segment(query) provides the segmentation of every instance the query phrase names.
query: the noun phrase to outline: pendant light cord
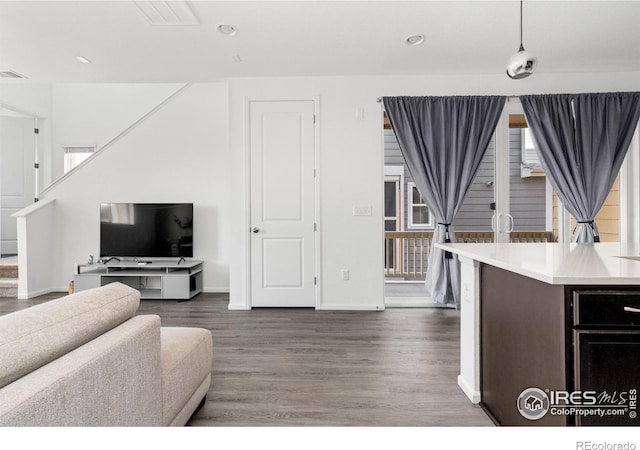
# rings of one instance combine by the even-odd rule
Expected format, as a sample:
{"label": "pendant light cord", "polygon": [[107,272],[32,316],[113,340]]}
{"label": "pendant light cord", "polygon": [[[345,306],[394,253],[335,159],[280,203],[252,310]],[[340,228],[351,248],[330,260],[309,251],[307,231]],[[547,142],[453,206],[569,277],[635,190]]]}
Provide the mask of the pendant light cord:
{"label": "pendant light cord", "polygon": [[520,47],[519,51],[524,51],[523,42],[523,0],[520,0]]}

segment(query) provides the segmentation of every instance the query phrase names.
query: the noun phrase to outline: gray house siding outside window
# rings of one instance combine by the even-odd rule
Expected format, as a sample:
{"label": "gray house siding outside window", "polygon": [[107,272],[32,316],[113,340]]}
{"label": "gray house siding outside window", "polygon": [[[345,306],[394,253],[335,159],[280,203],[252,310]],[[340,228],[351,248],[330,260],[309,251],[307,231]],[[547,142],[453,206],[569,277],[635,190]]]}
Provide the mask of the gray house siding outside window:
{"label": "gray house siding outside window", "polygon": [[[521,129],[509,129],[510,168],[510,189],[511,201],[510,208],[515,224],[514,231],[538,231],[545,230],[545,203],[546,197],[545,176],[540,176],[523,178],[521,174],[522,154],[522,134]],[[492,140],[482,161],[471,189],[453,223],[455,231],[491,231],[491,218],[494,212],[490,209],[490,205],[494,200],[494,141]],[[402,210],[402,227],[399,231],[414,231],[421,228],[410,227],[409,215],[412,178],[406,167],[394,132],[390,129],[384,129],[384,166],[404,166]],[[424,227],[424,231],[432,228]]]}

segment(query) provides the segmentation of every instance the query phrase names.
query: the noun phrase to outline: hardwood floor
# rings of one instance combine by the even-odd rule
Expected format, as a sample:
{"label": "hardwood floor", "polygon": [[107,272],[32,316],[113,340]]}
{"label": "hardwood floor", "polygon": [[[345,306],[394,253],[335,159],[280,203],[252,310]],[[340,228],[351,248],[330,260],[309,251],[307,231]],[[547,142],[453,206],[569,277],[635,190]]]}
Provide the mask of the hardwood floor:
{"label": "hardwood floor", "polygon": [[[479,407],[470,403],[456,384],[459,367],[459,312],[451,309],[388,309],[383,312],[318,311],[310,309],[254,309],[250,311],[228,311],[228,295],[216,294],[201,294],[188,302],[143,300],[139,310],[139,314],[159,314],[164,326],[195,326],[212,330],[214,348],[212,382],[205,406],[188,422],[193,426],[491,426],[492,422]],[[50,294],[33,300],[1,299],[0,315],[64,295]]]}

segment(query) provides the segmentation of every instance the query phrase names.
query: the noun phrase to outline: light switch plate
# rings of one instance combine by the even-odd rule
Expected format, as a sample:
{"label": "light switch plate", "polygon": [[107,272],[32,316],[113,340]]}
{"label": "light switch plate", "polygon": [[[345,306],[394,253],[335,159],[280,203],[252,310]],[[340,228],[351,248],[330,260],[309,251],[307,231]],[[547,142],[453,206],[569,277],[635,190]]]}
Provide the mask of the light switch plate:
{"label": "light switch plate", "polygon": [[353,215],[356,216],[371,216],[372,214],[372,206],[370,205],[355,205],[357,206],[353,206]]}

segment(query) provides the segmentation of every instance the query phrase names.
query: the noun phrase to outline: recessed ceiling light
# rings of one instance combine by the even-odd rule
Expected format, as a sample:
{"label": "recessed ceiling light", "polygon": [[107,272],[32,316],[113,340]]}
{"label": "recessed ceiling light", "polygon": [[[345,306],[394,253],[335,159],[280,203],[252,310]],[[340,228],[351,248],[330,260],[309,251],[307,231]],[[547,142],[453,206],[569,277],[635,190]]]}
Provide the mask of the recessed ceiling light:
{"label": "recessed ceiling light", "polygon": [[81,62],[85,64],[91,64],[92,62],[88,59],[82,56],[76,56],[76,59]]}
{"label": "recessed ceiling light", "polygon": [[236,63],[240,63],[243,62],[243,61],[240,55],[238,54],[232,56],[232,60]]}
{"label": "recessed ceiling light", "polygon": [[414,34],[416,35],[411,35],[406,38],[405,41],[406,44],[412,46],[417,46],[422,44],[425,40],[425,36],[422,34]]}
{"label": "recessed ceiling light", "polygon": [[158,26],[200,25],[200,21],[187,1],[181,1],[171,0],[169,1],[136,1],[134,2],[151,25]]}
{"label": "recessed ceiling light", "polygon": [[0,70],[0,78],[21,79],[26,79],[27,77],[16,72],[12,70]]}
{"label": "recessed ceiling light", "polygon": [[237,33],[237,29],[235,26],[226,24],[219,24],[217,28],[218,32],[219,32],[224,35],[231,36],[235,35]]}

